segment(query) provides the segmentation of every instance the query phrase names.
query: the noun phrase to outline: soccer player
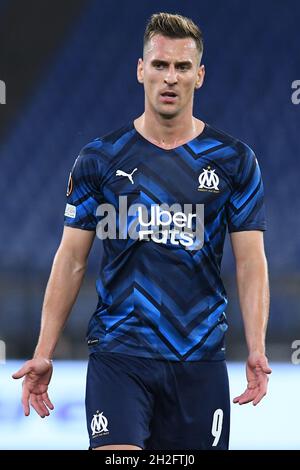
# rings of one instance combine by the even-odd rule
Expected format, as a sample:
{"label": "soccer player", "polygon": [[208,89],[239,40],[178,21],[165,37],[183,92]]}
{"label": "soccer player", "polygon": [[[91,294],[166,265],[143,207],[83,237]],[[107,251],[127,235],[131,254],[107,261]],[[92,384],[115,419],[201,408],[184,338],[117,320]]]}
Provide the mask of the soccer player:
{"label": "soccer player", "polygon": [[265,223],[262,180],[257,160],[249,146],[193,116],[193,93],[203,85],[205,69],[201,63],[203,44],[201,31],[189,18],[160,12],[151,16],[145,31],[143,57],[138,60],[137,77],[145,92],[145,109],[141,116],[117,130],[86,145],[74,163],[69,180],[63,237],[54,261],[44,300],[40,336],[33,356],[13,377],[24,378],[22,399],[25,415],[29,415],[30,404],[41,417],[48,416],[53,407],[47,392],[52,373],[52,357],[56,344],[79,291],[91,247],[96,235],[101,239],[103,254],[96,286],[100,300],[89,324],[87,343],[90,350],[86,391],[86,413],[91,449],[227,449],[229,440],[230,402],[224,343],[227,297],[220,275],[220,269],[226,228],[230,234],[236,265],[238,291],[249,355],[246,364],[247,388],[234,402],[258,404],[266,393],[270,370],[265,353],[265,340],[269,303],[268,277],[263,238]]}

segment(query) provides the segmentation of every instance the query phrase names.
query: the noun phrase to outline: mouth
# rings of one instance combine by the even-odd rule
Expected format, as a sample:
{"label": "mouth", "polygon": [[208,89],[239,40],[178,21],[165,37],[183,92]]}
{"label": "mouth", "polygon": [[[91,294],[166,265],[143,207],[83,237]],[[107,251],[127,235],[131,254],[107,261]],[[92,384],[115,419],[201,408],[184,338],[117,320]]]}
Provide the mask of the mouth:
{"label": "mouth", "polygon": [[171,91],[166,91],[160,94],[160,100],[166,103],[172,103],[176,100],[178,96],[175,92]]}

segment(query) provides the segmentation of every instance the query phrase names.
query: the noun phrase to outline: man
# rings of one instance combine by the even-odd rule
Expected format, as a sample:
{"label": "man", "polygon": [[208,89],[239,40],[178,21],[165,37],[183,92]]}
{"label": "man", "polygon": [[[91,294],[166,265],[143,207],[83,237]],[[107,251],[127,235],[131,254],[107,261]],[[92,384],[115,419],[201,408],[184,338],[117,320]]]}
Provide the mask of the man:
{"label": "man", "polygon": [[224,334],[227,328],[225,312],[227,298],[220,276],[220,269],[226,226],[229,230],[236,263],[238,289],[249,353],[246,369],[248,388],[233,402],[258,404],[266,392],[270,370],[265,353],[265,337],[269,304],[267,267],[263,243],[265,225],[262,180],[255,155],[247,145],[192,116],[194,91],[202,86],[205,70],[201,62],[203,44],[201,31],[189,18],[160,12],[152,16],[145,31],[143,59],[138,60],[137,77],[145,91],[145,112],[133,122],[83,148],[73,167],[69,180],[63,237],[54,261],[45,296],[40,336],[33,358],[14,374],[14,378],[25,377],[23,385],[23,406],[27,416],[30,404],[42,418],[54,409],[47,392],[52,372],[51,359],[60,334],[80,288],[88,255],[96,233],[103,241],[103,255],[97,287],[100,301],[90,322],[87,339],[90,350],[86,395],[87,424],[90,437],[90,447],[96,449],[228,449],[230,409],[228,381],[225,360]]}

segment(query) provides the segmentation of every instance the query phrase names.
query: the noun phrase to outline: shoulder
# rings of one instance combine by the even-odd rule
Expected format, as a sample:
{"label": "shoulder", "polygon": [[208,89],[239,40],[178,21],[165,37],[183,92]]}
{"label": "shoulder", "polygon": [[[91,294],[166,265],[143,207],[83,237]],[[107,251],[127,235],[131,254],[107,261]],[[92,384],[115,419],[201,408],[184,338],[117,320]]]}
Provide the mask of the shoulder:
{"label": "shoulder", "polygon": [[208,135],[217,142],[225,147],[231,148],[236,155],[242,158],[252,158],[256,156],[252,148],[247,144],[241,140],[219,129],[208,124],[206,124],[207,130]]}
{"label": "shoulder", "polygon": [[206,132],[209,139],[211,138],[216,149],[215,157],[223,167],[225,167],[230,177],[234,179],[242,173],[249,171],[253,170],[258,163],[255,153],[251,147],[241,140],[219,129],[207,124],[206,127]]}
{"label": "shoulder", "polygon": [[112,156],[132,138],[135,134],[135,130],[132,122],[125,124],[121,127],[102,136],[96,138],[84,146],[81,150],[79,156],[91,156],[100,158],[108,160]]}
{"label": "shoulder", "polygon": [[88,172],[92,171],[96,173],[103,173],[103,169],[107,167],[113,157],[126,143],[134,134],[134,127],[129,123],[111,132],[96,138],[86,144],[80,151],[73,165],[73,171],[75,170],[83,172]]}

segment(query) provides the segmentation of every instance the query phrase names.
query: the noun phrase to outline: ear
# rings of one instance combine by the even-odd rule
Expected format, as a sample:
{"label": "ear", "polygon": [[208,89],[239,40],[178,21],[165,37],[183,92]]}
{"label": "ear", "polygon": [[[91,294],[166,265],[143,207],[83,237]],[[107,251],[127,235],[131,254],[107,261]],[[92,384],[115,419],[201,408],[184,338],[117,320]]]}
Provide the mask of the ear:
{"label": "ear", "polygon": [[199,65],[198,72],[195,87],[195,89],[200,89],[203,84],[204,79],[205,75],[205,67],[206,66],[202,65],[200,67]]}
{"label": "ear", "polygon": [[138,82],[142,84],[144,81],[144,63],[142,58],[139,58],[137,66],[137,78]]}

